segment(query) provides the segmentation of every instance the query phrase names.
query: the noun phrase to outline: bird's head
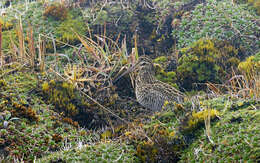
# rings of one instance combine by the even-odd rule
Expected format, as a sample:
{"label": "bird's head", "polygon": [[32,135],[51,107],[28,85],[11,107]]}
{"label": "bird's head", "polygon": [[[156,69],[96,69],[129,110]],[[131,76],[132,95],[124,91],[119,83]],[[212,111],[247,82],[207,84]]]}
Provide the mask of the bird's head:
{"label": "bird's head", "polygon": [[125,75],[129,73],[139,74],[142,73],[154,73],[154,68],[152,60],[146,56],[143,56],[139,57],[137,62],[129,68],[122,74],[113,81],[115,82]]}

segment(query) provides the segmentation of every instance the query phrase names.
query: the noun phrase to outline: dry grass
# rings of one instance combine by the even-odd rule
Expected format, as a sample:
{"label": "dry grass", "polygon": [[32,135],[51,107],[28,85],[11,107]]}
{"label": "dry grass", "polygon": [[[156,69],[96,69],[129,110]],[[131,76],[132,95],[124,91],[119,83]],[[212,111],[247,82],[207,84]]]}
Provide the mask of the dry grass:
{"label": "dry grass", "polygon": [[44,39],[42,39],[41,35],[39,35],[38,42],[38,58],[40,71],[43,72],[45,71],[45,58],[46,48]]}
{"label": "dry grass", "polygon": [[236,75],[234,71],[233,72],[233,77],[228,81],[229,85],[227,88],[230,95],[237,97],[243,98],[247,99],[248,98],[258,99],[260,96],[260,76],[256,73],[252,74],[249,76],[242,72],[242,75]]}
{"label": "dry grass", "polygon": [[33,67],[35,66],[35,64],[36,51],[35,46],[34,35],[33,26],[32,28],[31,24],[29,24],[29,27],[27,35],[28,41],[29,52],[28,50],[29,56],[30,66]]}
{"label": "dry grass", "polygon": [[242,74],[238,75],[233,71],[232,78],[231,78],[224,84],[220,84],[206,83],[208,89],[214,96],[218,96],[229,93],[228,94],[232,96],[230,97],[249,99],[247,98],[259,99],[260,97],[260,75],[256,73],[254,73],[249,76],[246,74],[242,72],[240,73]]}
{"label": "dry grass", "polygon": [[[33,26],[29,25],[26,35],[24,32],[21,19],[19,22],[16,26],[16,34],[18,38],[18,42],[15,41],[10,34],[10,43],[11,45],[9,50],[6,54],[0,53],[1,61],[1,65],[7,64],[11,64],[11,62],[16,62],[28,65],[33,68],[35,67],[37,54],[36,50],[38,46],[39,51],[39,55],[38,56],[42,59],[39,59],[39,61],[40,69],[43,70],[44,64],[44,55],[43,53],[45,49],[43,45],[43,41],[41,40],[39,35],[39,43],[35,42],[34,37],[34,33]],[[12,59],[5,63],[3,62],[5,57],[7,57],[12,58]],[[2,30],[1,32],[0,31],[2,37]],[[0,42],[1,45],[3,43],[1,42]],[[34,45],[39,44],[36,46]]]}
{"label": "dry grass", "polygon": [[19,49],[18,54],[18,58],[22,60],[22,61],[25,60],[26,60],[25,55],[25,48],[24,39],[25,41],[24,37],[22,24],[21,17],[19,21],[19,22],[16,27],[16,30],[18,38],[19,46],[18,44]]}
{"label": "dry grass", "polygon": [[2,23],[0,23],[0,66],[1,68],[3,64],[3,60],[2,49]]}

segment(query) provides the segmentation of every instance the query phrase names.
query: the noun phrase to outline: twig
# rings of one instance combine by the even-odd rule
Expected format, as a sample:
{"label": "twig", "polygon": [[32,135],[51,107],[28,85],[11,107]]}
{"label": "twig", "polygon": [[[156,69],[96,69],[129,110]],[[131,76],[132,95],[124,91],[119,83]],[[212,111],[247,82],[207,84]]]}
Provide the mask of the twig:
{"label": "twig", "polygon": [[94,99],[85,93],[83,91],[79,90],[82,94],[91,100],[99,106],[104,110],[110,113],[122,121],[126,123],[130,123],[129,122],[120,117],[110,110],[106,108]]}

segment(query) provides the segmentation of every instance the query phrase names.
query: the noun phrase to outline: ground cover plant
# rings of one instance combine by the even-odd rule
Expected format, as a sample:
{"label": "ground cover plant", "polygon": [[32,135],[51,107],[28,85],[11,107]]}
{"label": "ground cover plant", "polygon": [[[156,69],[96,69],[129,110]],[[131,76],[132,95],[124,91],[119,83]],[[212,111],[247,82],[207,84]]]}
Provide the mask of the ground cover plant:
{"label": "ground cover plant", "polygon": [[[31,1],[4,0],[0,5],[0,161],[5,162],[202,162],[219,162],[227,160],[231,162],[260,162],[259,142],[260,108],[260,75],[259,22],[258,1],[198,0],[178,0],[114,1],[110,0],[92,1],[83,0],[77,1],[68,0],[60,1],[39,0]],[[160,111],[155,112],[143,107],[135,100],[135,74],[131,73],[118,78],[122,74],[138,62],[138,58],[143,55],[152,59],[156,78],[185,93],[183,104],[167,100]]]}

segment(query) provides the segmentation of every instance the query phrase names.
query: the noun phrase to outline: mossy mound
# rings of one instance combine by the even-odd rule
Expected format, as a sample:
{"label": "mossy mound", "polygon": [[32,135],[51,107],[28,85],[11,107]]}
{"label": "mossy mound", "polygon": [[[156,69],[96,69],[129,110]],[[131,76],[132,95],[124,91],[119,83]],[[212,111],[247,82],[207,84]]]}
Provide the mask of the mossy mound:
{"label": "mossy mound", "polygon": [[54,106],[45,104],[39,95],[38,89],[37,74],[31,73],[29,69],[24,68],[15,72],[13,67],[19,67],[19,65],[13,65],[0,71],[3,77],[0,81],[0,154],[2,161],[6,162],[21,161],[26,161],[30,162],[51,152],[64,148],[65,145],[75,145],[79,141],[83,142],[92,139],[91,134],[85,131],[80,129],[78,125],[74,123],[71,119],[65,117],[53,110]]}
{"label": "mossy mound", "polygon": [[57,110],[58,111],[63,112],[66,116],[73,117],[77,115],[81,114],[84,112],[88,113],[87,109],[91,106],[90,105],[85,99],[80,97],[80,95],[76,90],[72,84],[67,82],[61,82],[52,80],[49,82],[44,82],[42,85],[42,89],[44,96],[48,101],[50,103],[54,104]]}
{"label": "mossy mound", "polygon": [[108,142],[100,142],[99,144],[93,145],[87,145],[79,146],[76,148],[74,148],[58,152],[53,153],[50,155],[41,159],[36,161],[37,162],[41,163],[50,162],[123,162],[140,162],[138,158],[135,155],[135,151],[133,147],[133,146],[126,145],[122,143],[111,142],[107,141]]}
{"label": "mossy mound", "polygon": [[174,162],[178,161],[180,157],[183,150],[189,145],[192,140],[196,138],[196,131],[202,127],[204,123],[204,119],[209,115],[211,120],[214,120],[219,112],[213,109],[210,113],[208,110],[199,111],[199,110],[191,112],[188,104],[183,105],[175,104],[175,110],[172,109],[173,105],[165,104],[163,111],[154,114],[147,119],[139,120],[129,125],[127,129],[124,131],[124,135],[120,137],[129,143],[134,145],[136,149],[137,155],[143,162],[163,162],[167,161]]}
{"label": "mossy mound", "polygon": [[258,52],[258,53],[247,58],[246,59],[245,61],[239,63],[238,68],[242,73],[244,73],[248,80],[252,79],[254,76],[259,75],[260,70],[260,52]]}
{"label": "mossy mound", "polygon": [[[156,78],[161,81],[167,83],[172,86],[177,88],[178,87],[176,83],[177,83],[177,75],[175,70],[177,65],[171,65],[174,63],[170,63],[174,60],[170,60],[168,57],[164,56],[160,56],[154,59],[155,75]],[[173,66],[174,68],[174,69],[172,68]]]}
{"label": "mossy mound", "polygon": [[[177,22],[176,28],[173,29],[173,34],[174,38],[178,39],[177,45],[179,49],[190,46],[195,42],[202,38],[218,39],[218,40],[230,42],[233,47],[244,49],[244,50],[241,56],[251,55],[255,53],[259,50],[259,27],[258,23],[255,23],[255,18],[259,20],[259,16],[258,16],[244,5],[234,4],[233,1],[225,0],[217,1],[219,0],[205,0],[203,4],[199,4],[195,6],[194,10],[185,13],[181,17]],[[246,24],[252,24],[248,26],[243,26]]]}
{"label": "mossy mound", "polygon": [[[175,110],[172,110],[169,105],[166,110],[156,113],[148,118],[150,120],[143,121],[139,120],[129,126],[123,133],[124,133],[120,138],[134,145],[138,156],[142,162],[161,162],[168,161],[175,162],[180,161],[187,162],[207,160],[211,159],[216,161],[214,154],[221,156],[223,151],[233,149],[233,147],[227,146],[222,146],[220,151],[216,150],[218,144],[222,138],[227,139],[235,134],[233,146],[236,142],[239,147],[239,142],[246,142],[245,137],[250,135],[254,139],[249,141],[251,144],[246,147],[255,147],[247,149],[247,154],[253,153],[251,159],[256,162],[257,158],[257,153],[259,137],[258,127],[253,127],[259,124],[259,102],[255,100],[232,99],[228,96],[222,96],[220,97],[207,100],[204,98],[200,99],[199,102],[192,102],[192,106],[189,102],[182,105],[175,104]],[[205,154],[202,159],[195,155],[194,150],[199,146],[201,139],[203,142],[203,148],[210,150],[208,151],[199,151],[201,155]],[[236,159],[235,154],[240,150],[234,149],[232,155],[226,155],[231,159]],[[245,157],[240,154],[239,159],[247,159],[250,157]],[[237,122],[233,123],[232,121],[239,121],[240,125],[236,125]],[[250,124],[250,120],[252,120],[253,124]],[[224,125],[226,129],[222,130]],[[248,126],[249,131],[246,132]],[[215,144],[211,144],[212,140]],[[244,137],[240,135],[245,134]],[[220,152],[218,154],[213,152]],[[241,133],[235,133],[239,131]]]}
{"label": "mossy mound", "polygon": [[[235,161],[258,162],[260,158],[260,147],[259,143],[260,139],[260,103],[255,101],[238,101],[230,107],[230,111],[224,113],[221,117],[221,121],[212,124],[211,129],[211,134],[208,138],[202,130],[200,133],[201,135],[184,151],[181,157],[181,162],[199,162],[207,160],[208,162]],[[210,142],[209,138],[212,140]]]}
{"label": "mossy mound", "polygon": [[[48,82],[46,81],[41,84],[42,95],[47,103],[51,104],[55,106],[55,110],[66,117],[68,117],[79,123],[79,125],[88,129],[99,129],[104,128],[111,127],[111,123],[116,126],[120,125],[125,122],[120,119],[124,119],[127,121],[132,121],[138,117],[146,116],[142,113],[149,113],[149,110],[142,108],[138,103],[133,100],[127,100],[119,98],[117,92],[99,92],[96,94],[92,94],[92,96],[85,96],[76,89],[71,83],[52,80]],[[92,100],[94,98],[99,99],[96,101],[108,109],[103,108]],[[114,114],[119,115],[114,117]]]}
{"label": "mossy mound", "polygon": [[[200,83],[210,82],[219,83],[220,81],[224,81],[231,78],[231,73],[232,67],[236,68],[240,60],[238,55],[239,49],[237,49],[232,46],[227,42],[223,42],[215,40],[201,39],[196,42],[190,47],[184,48],[180,51],[180,57],[178,61],[177,74],[178,79],[182,87],[188,90],[195,88],[197,88],[192,85],[195,83]],[[198,85],[198,88],[203,88],[203,85]]]}
{"label": "mossy mound", "polygon": [[[178,1],[164,0],[142,1],[75,1],[67,0],[57,3],[48,1],[4,0],[3,5],[8,6],[12,2],[12,7],[6,8],[0,21],[3,25],[2,39],[3,63],[0,68],[0,162],[149,162],[223,162],[227,161],[232,162],[259,162],[259,87],[259,23],[254,11],[246,5],[238,5],[229,0],[192,0]],[[207,88],[212,94],[201,94],[196,92],[197,96],[185,98],[185,103],[166,102],[161,111],[155,113],[140,106],[135,99],[134,91],[129,78],[124,77],[114,84],[112,79],[129,64],[134,63],[137,50],[140,55],[145,54],[154,59],[157,79],[176,87],[178,85],[192,91],[194,83],[208,84]],[[41,67],[42,75],[32,69],[33,65]],[[26,64],[27,60],[35,61],[29,69]],[[22,49],[25,49],[25,58],[19,58]],[[239,64],[240,60],[257,52],[256,56],[251,56]],[[249,0],[257,7],[259,0]],[[30,45],[34,33],[34,48]],[[63,81],[57,80],[57,76],[67,80]],[[35,58],[29,57],[35,50]],[[230,95],[223,95],[222,91],[227,91]],[[24,27],[22,32],[16,29]],[[24,39],[20,38],[23,31]],[[226,79],[231,79],[222,85]],[[215,85],[210,83],[220,83]]]}

